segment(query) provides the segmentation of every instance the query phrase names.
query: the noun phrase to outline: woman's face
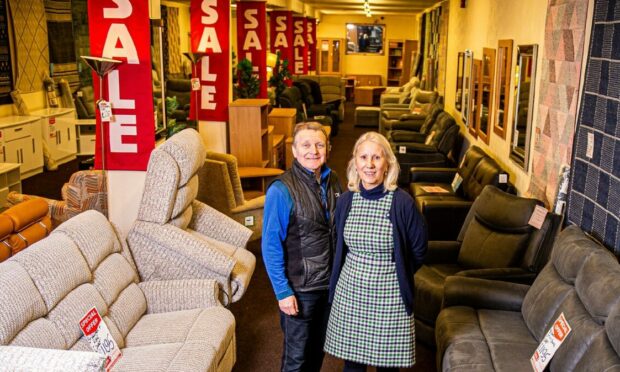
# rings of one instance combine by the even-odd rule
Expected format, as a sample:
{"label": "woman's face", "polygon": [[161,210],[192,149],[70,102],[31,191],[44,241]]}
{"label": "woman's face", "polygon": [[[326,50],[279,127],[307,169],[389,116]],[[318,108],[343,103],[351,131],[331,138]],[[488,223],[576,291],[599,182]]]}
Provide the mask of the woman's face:
{"label": "woman's face", "polygon": [[386,174],[388,170],[388,162],[380,145],[370,141],[363,141],[358,147],[355,159],[356,170],[362,182],[363,187],[367,190],[369,190],[383,183]]}

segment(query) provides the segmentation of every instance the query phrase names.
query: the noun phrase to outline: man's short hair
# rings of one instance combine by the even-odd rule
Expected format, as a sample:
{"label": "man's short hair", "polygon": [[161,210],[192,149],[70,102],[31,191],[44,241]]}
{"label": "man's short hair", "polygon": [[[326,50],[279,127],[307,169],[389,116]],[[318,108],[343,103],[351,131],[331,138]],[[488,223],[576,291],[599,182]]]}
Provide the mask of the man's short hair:
{"label": "man's short hair", "polygon": [[312,121],[308,122],[301,122],[297,124],[294,128],[293,133],[293,146],[295,143],[296,137],[299,132],[303,130],[309,130],[318,131],[322,132],[326,139],[326,143],[329,143],[329,138],[322,124],[318,122]]}

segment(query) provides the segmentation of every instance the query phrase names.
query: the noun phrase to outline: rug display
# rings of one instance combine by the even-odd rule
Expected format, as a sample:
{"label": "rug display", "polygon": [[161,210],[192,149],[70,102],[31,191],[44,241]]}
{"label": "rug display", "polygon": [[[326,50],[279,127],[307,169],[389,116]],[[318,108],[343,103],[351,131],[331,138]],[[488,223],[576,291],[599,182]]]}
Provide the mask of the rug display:
{"label": "rug display", "polygon": [[75,92],[80,86],[72,26],[72,17],[71,0],[45,0],[45,10],[47,22],[49,50],[50,76],[56,81],[63,78],[68,82],[72,92]]}
{"label": "rug display", "polygon": [[181,39],[180,39],[179,16],[179,8],[162,6],[162,18],[164,26],[163,48],[164,52],[164,73],[167,80],[170,76],[177,77],[182,73],[182,64],[180,48]]}
{"label": "rug display", "polygon": [[87,0],[71,0],[73,27],[73,34],[75,46],[76,58],[78,69],[79,78],[81,86],[92,86],[92,73],[89,67],[84,63],[80,57],[90,55],[89,27],[88,23]]}
{"label": "rug display", "polygon": [[620,257],[620,129],[620,79],[620,1],[612,0],[596,0],[586,72],[584,88],[574,144],[572,171],[568,204],[568,222],[579,226]]}
{"label": "rug display", "polygon": [[9,9],[11,17],[14,36],[16,55],[14,69],[15,67],[16,81],[15,88],[20,89],[22,93],[27,93],[39,91],[43,89],[43,85],[42,80],[44,75],[49,72],[49,61],[48,38],[47,22],[43,0],[9,0]]}
{"label": "rug display", "polygon": [[560,168],[570,163],[577,113],[584,46],[585,30],[588,6],[588,0],[551,0],[548,4],[545,31],[545,39],[541,69],[540,92],[538,97],[538,119],[535,124],[532,153],[532,175],[528,194],[545,202],[545,205],[550,206],[556,197]]}
{"label": "rug display", "polygon": [[0,3],[0,104],[8,104],[12,103],[10,93],[13,88],[12,79],[12,71],[10,55],[10,41],[8,29],[7,7],[5,0],[1,0]]}

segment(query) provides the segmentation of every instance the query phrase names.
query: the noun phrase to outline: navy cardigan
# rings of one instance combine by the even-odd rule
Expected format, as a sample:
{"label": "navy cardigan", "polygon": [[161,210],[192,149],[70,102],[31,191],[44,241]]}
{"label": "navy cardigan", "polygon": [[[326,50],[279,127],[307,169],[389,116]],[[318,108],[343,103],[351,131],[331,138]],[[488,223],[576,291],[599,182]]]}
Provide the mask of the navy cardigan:
{"label": "navy cardigan", "polygon": [[[414,274],[422,265],[427,249],[427,231],[422,217],[418,212],[410,195],[401,189],[395,189],[389,215],[393,228],[394,249],[393,258],[395,262],[400,291],[408,315],[413,314],[414,290]],[[343,231],[352,204],[353,192],[347,191],[338,198],[335,214],[336,242],[336,250],[334,258],[329,293],[329,303],[333,301],[336,286],[349,249],[344,242]],[[380,199],[384,194],[383,187],[379,186],[369,190],[365,190],[360,187],[362,196],[368,199]]]}

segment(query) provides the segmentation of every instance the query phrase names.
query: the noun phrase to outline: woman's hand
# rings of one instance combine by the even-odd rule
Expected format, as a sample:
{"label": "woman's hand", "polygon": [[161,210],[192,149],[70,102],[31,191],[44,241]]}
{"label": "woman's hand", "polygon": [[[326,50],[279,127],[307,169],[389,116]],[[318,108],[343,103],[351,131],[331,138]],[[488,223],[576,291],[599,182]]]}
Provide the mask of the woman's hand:
{"label": "woman's hand", "polygon": [[289,315],[294,316],[298,314],[298,307],[296,299],[297,298],[293,295],[290,296],[278,301],[280,310],[286,314]]}

